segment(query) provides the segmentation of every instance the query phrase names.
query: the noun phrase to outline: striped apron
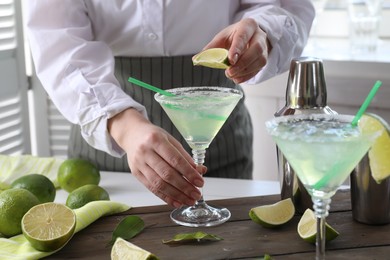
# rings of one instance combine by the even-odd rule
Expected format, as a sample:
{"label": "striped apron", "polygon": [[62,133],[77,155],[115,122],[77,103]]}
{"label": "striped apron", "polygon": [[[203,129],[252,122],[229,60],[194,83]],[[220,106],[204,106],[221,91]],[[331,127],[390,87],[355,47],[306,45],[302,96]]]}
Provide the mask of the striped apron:
{"label": "striped apron", "polygon": [[[159,104],[154,98],[154,92],[132,84],[127,81],[129,76],[133,77],[164,89],[191,86],[219,86],[239,89],[242,91],[241,87],[226,77],[223,70],[211,69],[200,66],[193,67],[191,56],[178,56],[176,57],[138,57],[134,58],[122,57],[115,58],[115,74],[123,90],[135,100],[145,106],[150,122],[163,128],[180,141],[184,148],[191,154],[191,149],[172,123]],[[234,110],[206,151],[205,165],[209,169],[205,176],[212,177],[251,179],[253,166],[252,158],[253,152],[252,146],[253,134],[251,118],[244,104],[244,97],[239,102]],[[113,157],[106,153],[95,149],[88,145],[81,136],[79,125],[72,125],[68,154],[68,158],[82,158],[95,163],[102,171],[113,171],[130,172],[126,156],[119,158]]]}

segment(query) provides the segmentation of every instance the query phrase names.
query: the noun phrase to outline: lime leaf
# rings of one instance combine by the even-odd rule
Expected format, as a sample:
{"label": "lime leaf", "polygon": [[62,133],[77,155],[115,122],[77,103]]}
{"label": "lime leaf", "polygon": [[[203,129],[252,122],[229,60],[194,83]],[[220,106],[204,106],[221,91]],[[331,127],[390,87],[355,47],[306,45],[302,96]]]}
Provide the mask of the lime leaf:
{"label": "lime leaf", "polygon": [[194,242],[219,241],[224,239],[216,235],[210,234],[200,231],[192,233],[181,233],[176,235],[171,239],[161,241],[165,244],[176,244]]}
{"label": "lime leaf", "polygon": [[144,222],[140,217],[136,216],[129,216],[125,218],[117,225],[117,226],[113,232],[111,241],[107,244],[112,246],[115,242],[117,238],[122,238],[126,240],[130,239],[134,237],[140,233],[144,228],[145,227]]}

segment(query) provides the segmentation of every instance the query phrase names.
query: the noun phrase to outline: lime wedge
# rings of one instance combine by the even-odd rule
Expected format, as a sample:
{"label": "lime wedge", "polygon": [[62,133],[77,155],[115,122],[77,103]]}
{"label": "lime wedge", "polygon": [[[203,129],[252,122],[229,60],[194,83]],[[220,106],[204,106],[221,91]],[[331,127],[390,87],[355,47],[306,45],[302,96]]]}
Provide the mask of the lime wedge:
{"label": "lime wedge", "polygon": [[268,228],[274,228],[286,223],[291,220],[295,213],[295,208],[291,199],[292,198],[288,198],[278,202],[274,204],[268,205],[264,205],[260,206],[250,209],[249,213],[249,217],[256,223]]}
{"label": "lime wedge", "polygon": [[371,173],[374,180],[379,183],[390,176],[390,127],[384,119],[379,116],[375,114],[364,114],[360,120],[358,125],[362,132],[366,132],[369,133],[373,132],[382,131],[381,135],[376,139],[368,154],[370,163]]}
{"label": "lime wedge", "polygon": [[197,66],[202,66],[219,69],[227,69],[230,65],[228,58],[228,50],[221,48],[212,48],[205,50],[193,56],[192,61],[193,61],[193,65]]}
{"label": "lime wedge", "polygon": [[53,251],[59,249],[65,245],[70,239],[73,236],[76,224],[76,216],[73,211],[66,206],[65,205],[52,202],[47,202],[49,203],[40,204],[33,207],[26,213],[22,219],[22,230],[25,237],[35,249],[42,251]]}
{"label": "lime wedge", "polygon": [[114,260],[121,260],[125,259],[130,260],[159,260],[156,256],[149,252],[123,239],[119,237],[120,238],[117,238],[112,248],[111,253],[111,259]]}
{"label": "lime wedge", "polygon": [[[317,220],[314,213],[311,209],[306,209],[306,210],[302,216],[298,224],[297,231],[300,237],[304,240],[310,243],[314,243],[316,242],[316,238],[317,230],[316,231],[317,224]],[[326,241],[330,241],[334,239],[339,235],[338,231],[337,231],[328,224],[326,222],[326,232],[325,230],[326,236]]]}

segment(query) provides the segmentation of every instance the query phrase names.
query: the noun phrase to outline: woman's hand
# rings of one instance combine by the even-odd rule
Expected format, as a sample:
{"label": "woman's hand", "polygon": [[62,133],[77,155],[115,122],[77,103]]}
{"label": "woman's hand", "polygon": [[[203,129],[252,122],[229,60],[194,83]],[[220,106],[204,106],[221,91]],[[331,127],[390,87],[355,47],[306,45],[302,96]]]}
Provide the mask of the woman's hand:
{"label": "woman's hand", "polygon": [[228,58],[231,65],[226,71],[226,76],[232,79],[237,84],[248,80],[257,74],[267,63],[268,55],[272,48],[267,38],[267,34],[261,29],[254,19],[250,18],[246,18],[238,22],[227,27],[217,34],[211,42],[206,45],[204,49],[215,48],[224,48],[229,50]]}
{"label": "woman's hand", "polygon": [[196,166],[191,157],[177,140],[161,128],[152,124],[134,109],[127,109],[109,120],[108,129],[111,135],[122,149],[126,151],[129,166],[133,175],[151,191],[167,203],[175,207],[179,207],[183,205],[194,205],[197,200],[201,198],[201,193],[198,188],[203,186],[204,183],[202,175],[205,171],[205,167],[200,174],[196,169]]}

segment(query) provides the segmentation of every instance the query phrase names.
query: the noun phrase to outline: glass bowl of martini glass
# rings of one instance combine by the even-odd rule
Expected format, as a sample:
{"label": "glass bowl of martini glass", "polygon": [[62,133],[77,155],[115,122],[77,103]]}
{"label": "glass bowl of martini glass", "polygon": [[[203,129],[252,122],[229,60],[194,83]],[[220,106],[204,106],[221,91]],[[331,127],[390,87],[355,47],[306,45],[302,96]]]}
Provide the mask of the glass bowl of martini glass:
{"label": "glass bowl of martini glass", "polygon": [[316,253],[316,259],[325,259],[325,218],[328,217],[331,198],[370,148],[380,132],[363,133],[358,127],[351,124],[354,116],[344,115],[335,115],[314,114],[310,115],[300,115],[286,116],[275,118],[266,122],[266,127],[268,132],[284,155],[311,196],[317,222]]}
{"label": "glass bowl of martini glass", "polygon": [[[210,86],[203,86],[199,87],[191,87],[177,88],[168,90],[172,95],[155,94],[155,100],[158,101],[170,119],[186,141],[192,150],[193,158],[196,165],[200,166],[204,164],[206,150],[225,122],[239,101],[243,96],[242,92],[236,89]],[[229,219],[231,215],[229,210],[225,208],[218,208],[210,206],[203,200],[203,196],[195,205],[183,207],[174,210],[171,214],[171,219],[178,224],[191,227],[212,226],[224,223]]]}

